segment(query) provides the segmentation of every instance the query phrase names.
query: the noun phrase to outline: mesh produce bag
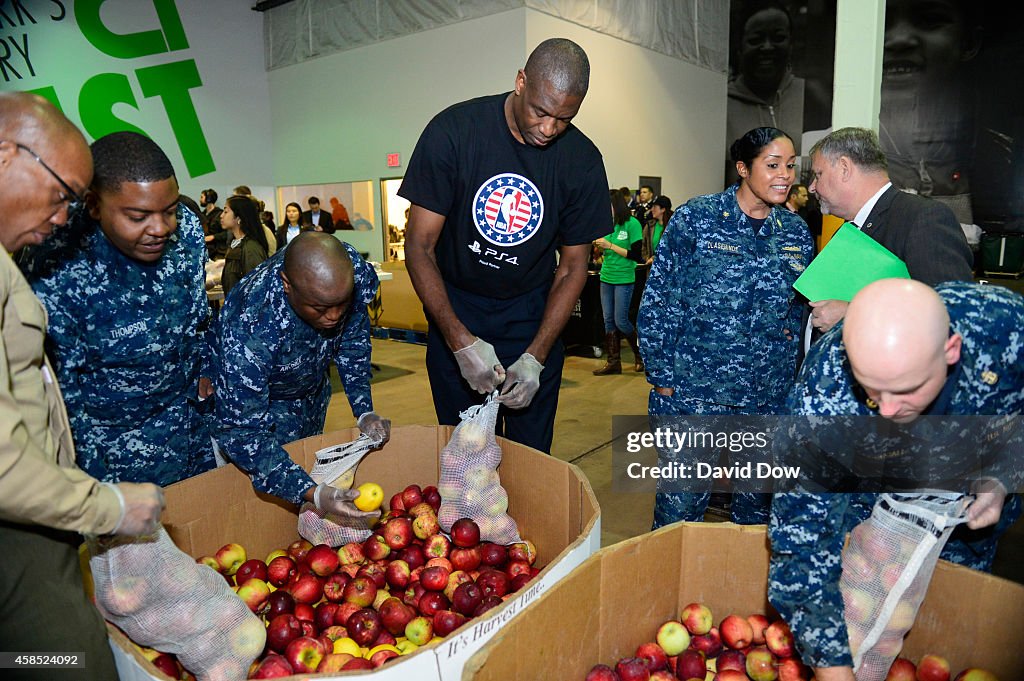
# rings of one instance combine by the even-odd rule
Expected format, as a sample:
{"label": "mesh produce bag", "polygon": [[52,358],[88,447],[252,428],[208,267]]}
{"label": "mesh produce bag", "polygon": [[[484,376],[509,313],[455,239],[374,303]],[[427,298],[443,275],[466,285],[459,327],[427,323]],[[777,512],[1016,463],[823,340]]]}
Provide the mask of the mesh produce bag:
{"label": "mesh produce bag", "polygon": [[199,563],[176,547],[162,527],[149,537],[91,537],[87,539],[97,607],[106,619],[120,628],[137,644],[175,654],[184,666],[201,681],[235,681],[246,678],[251,663],[263,651],[266,633],[263,623],[230,588],[221,574]]}
{"label": "mesh produce bag", "polygon": [[905,494],[881,494],[868,519],[855,528],[843,554],[840,587],[843,596],[854,669],[857,681],[883,681],[902,647],[904,637],[912,625],[925,595],[940,553],[955,526],[966,520],[966,508],[969,497],[959,493],[938,491],[925,491]]}
{"label": "mesh produce bag", "polygon": [[[364,434],[351,442],[322,449],[316,452],[316,462],[309,474],[317,484],[325,483],[340,489],[350,489],[353,483],[356,467],[365,455],[381,445],[381,439]],[[368,522],[362,519],[339,518],[327,515],[308,502],[300,508],[298,523],[298,534],[315,545],[324,544],[335,547],[351,542],[361,542],[370,536],[371,532]]]}
{"label": "mesh produce bag", "polygon": [[501,461],[502,453],[495,436],[495,424],[499,407],[495,391],[483,403],[460,413],[461,422],[456,427],[451,438],[441,452],[439,490],[442,500],[438,515],[439,523],[445,531],[450,531],[453,523],[460,518],[470,518],[479,525],[482,540],[505,545],[521,541],[515,521],[507,514],[508,496],[500,481],[497,469]]}

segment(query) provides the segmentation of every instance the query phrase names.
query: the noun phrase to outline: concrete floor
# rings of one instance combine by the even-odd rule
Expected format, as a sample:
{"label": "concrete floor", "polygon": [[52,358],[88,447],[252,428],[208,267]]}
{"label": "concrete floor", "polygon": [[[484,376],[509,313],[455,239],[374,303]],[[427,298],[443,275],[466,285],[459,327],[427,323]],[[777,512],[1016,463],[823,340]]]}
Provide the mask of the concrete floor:
{"label": "concrete floor", "polygon": [[[567,357],[563,377],[551,455],[578,465],[589,479],[602,509],[602,547],[650,531],[653,511],[654,494],[632,494],[613,491],[611,457],[612,415],[646,415],[649,386],[643,374],[634,373],[625,363],[631,356],[630,350],[623,347],[624,374],[596,377],[590,372],[602,364],[602,360],[573,356]],[[431,424],[436,422],[424,365],[425,346],[410,343],[373,339],[373,361],[384,367],[384,374],[402,374],[373,384],[374,403],[379,413],[391,419],[394,425]],[[996,562],[995,574],[1024,584],[1024,523],[1018,522],[1003,539]],[[344,394],[336,393],[327,414],[326,431],[354,426],[354,420]]]}

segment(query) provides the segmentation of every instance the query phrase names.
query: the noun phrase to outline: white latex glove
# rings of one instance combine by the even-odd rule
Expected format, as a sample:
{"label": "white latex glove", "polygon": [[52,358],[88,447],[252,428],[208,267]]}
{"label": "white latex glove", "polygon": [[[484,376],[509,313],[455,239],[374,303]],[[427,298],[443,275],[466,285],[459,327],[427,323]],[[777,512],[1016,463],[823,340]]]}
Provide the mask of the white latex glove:
{"label": "white latex glove", "polygon": [[975,496],[975,500],[968,506],[967,513],[968,519],[967,526],[972,529],[978,529],[996,524],[999,520],[1004,502],[1008,492],[1001,482],[993,478],[986,478],[977,481],[972,485],[971,493]]}
{"label": "white latex glove", "polygon": [[379,416],[376,412],[371,411],[363,414],[357,419],[357,426],[361,433],[369,436],[377,441],[378,446],[385,444],[390,438],[391,423],[390,419],[385,419]]}
{"label": "white latex glove", "polygon": [[499,402],[510,408],[521,409],[529,406],[540,385],[540,374],[544,368],[531,353],[523,353],[518,360],[509,367],[505,379],[502,393],[498,397]]}
{"label": "white latex glove", "polygon": [[505,371],[496,355],[495,351],[492,345],[478,337],[472,344],[455,352],[454,354],[460,368],[461,374],[469,384],[472,389],[480,393],[485,394],[492,392],[505,380]]}
{"label": "white latex glove", "polygon": [[367,512],[359,511],[352,502],[359,495],[359,491],[354,489],[343,490],[321,483],[314,492],[314,504],[316,508],[328,515],[340,518],[367,519],[379,517],[380,511]]}
{"label": "white latex glove", "polygon": [[165,504],[163,491],[159,486],[149,483],[125,483],[116,484],[104,483],[116,493],[121,503],[122,515],[112,534],[126,536],[143,536],[153,533],[160,526],[160,517]]}

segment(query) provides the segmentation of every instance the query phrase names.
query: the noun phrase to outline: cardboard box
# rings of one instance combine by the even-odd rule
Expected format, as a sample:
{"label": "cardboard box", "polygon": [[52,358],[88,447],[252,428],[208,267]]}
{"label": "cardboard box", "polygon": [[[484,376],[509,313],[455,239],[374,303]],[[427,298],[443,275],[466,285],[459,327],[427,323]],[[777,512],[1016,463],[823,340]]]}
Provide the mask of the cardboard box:
{"label": "cardboard box", "polygon": [[[577,467],[528,448],[499,438],[504,453],[499,473],[509,496],[509,512],[516,520],[522,535],[537,544],[538,564],[546,566],[531,584],[488,616],[472,620],[438,644],[431,645],[371,673],[350,672],[338,677],[343,679],[370,677],[376,681],[447,681],[461,678],[462,667],[469,657],[512,620],[530,603],[600,548],[600,511],[589,483]],[[298,539],[295,508],[275,498],[255,493],[247,476],[233,466],[227,466],[165,488],[167,505],[162,521],[178,547],[193,557],[212,554],[229,541],[242,544],[250,556],[261,557]],[[435,485],[439,477],[439,453],[451,435],[452,427],[405,426],[393,428],[391,440],[383,449],[370,453],[359,465],[355,485],[371,480],[381,484],[387,497],[410,484]],[[157,681],[156,672],[119,632],[111,631],[111,643],[122,681]],[[293,459],[308,469],[313,466],[316,450],[356,438],[359,431],[351,429],[297,441],[286,447]]]}
{"label": "cardboard box", "polygon": [[[600,550],[502,630],[465,665],[463,681],[523,681],[541,679],[582,680],[593,665],[601,663],[613,666],[620,657],[632,656],[639,644],[653,640],[658,627],[666,620],[678,618],[680,610],[692,601],[708,604],[718,624],[726,615],[772,612],[767,601],[768,546],[764,526],[745,527],[727,523],[681,523]],[[1024,609],[1024,586],[940,561],[913,630],[907,638],[903,654],[915,661],[928,652],[947,656],[954,674],[969,666],[980,666],[996,674],[1003,681],[1018,681],[1024,667],[1024,635],[1017,624]]]}

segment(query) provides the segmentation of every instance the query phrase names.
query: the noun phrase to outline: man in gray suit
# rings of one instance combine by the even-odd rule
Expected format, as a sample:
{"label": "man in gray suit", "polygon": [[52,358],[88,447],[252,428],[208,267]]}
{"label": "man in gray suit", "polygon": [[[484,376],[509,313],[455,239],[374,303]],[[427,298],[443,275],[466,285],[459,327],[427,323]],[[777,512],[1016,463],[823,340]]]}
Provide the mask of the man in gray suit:
{"label": "man in gray suit", "polygon": [[[973,281],[973,256],[958,222],[948,207],[936,201],[898,190],[889,180],[887,159],[874,132],[863,128],[848,127],[836,130],[820,140],[811,150],[812,179],[809,189],[817,195],[822,211],[851,222],[902,260],[907,266],[911,278],[932,286],[950,280]],[[830,330],[845,314],[847,303],[842,300],[811,301],[811,322],[821,333]]]}

